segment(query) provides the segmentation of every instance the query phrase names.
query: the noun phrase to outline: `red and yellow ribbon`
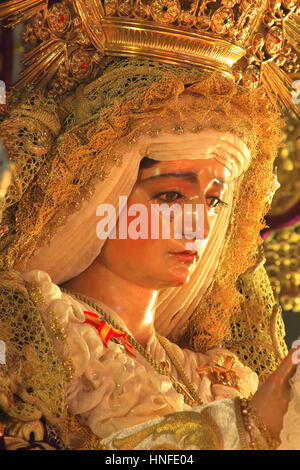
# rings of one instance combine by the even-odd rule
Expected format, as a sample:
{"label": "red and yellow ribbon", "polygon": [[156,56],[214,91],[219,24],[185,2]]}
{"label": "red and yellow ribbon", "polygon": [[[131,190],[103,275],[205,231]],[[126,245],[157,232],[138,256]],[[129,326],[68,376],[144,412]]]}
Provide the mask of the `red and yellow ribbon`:
{"label": "red and yellow ribbon", "polygon": [[122,345],[127,353],[134,357],[136,357],[132,350],[133,350],[132,346],[128,343],[128,339],[127,335],[119,330],[112,327],[109,323],[104,317],[100,318],[97,314],[88,311],[84,311],[85,318],[85,322],[90,324],[97,328],[100,337],[104,345],[107,349],[108,342],[111,338]]}

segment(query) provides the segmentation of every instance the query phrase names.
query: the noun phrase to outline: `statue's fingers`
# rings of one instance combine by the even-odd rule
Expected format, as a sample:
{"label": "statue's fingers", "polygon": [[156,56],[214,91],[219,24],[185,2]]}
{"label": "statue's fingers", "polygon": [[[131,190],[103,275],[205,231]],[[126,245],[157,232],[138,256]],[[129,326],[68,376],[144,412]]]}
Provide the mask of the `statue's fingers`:
{"label": "statue's fingers", "polygon": [[[297,364],[300,363],[300,340],[299,345],[291,349],[288,354],[283,360],[276,370],[269,378],[272,381],[279,383],[287,382],[295,373]],[[296,358],[299,354],[298,362],[297,363]]]}

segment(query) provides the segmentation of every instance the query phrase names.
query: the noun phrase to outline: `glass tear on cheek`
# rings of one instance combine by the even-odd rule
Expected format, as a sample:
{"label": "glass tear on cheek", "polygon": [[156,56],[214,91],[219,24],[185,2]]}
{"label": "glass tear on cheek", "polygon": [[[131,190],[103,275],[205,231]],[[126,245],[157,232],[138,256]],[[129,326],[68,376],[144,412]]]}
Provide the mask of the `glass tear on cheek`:
{"label": "glass tear on cheek", "polygon": [[201,252],[202,254],[208,242],[208,239],[202,239],[204,240],[197,239],[192,242],[186,242],[185,245],[185,249],[188,250],[192,251],[196,251],[200,254],[198,255],[201,256]]}
{"label": "glass tear on cheek", "polygon": [[196,251],[197,249],[197,242],[186,242],[185,244],[185,248],[188,252],[188,250],[192,251]]}

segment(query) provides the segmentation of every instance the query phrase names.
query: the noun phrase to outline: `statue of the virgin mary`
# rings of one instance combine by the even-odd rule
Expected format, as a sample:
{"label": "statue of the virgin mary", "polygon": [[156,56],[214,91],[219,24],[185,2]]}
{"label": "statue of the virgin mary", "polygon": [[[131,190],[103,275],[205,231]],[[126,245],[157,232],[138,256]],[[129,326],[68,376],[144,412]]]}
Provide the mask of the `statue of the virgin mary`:
{"label": "statue of the virgin mary", "polygon": [[[0,271],[1,323],[0,338],[6,346],[6,364],[0,366],[0,420],[3,448],[114,449],[276,449],[283,443],[283,420],[289,404],[289,379],[295,372],[294,350],[287,355],[283,325],[265,270],[260,233],[277,184],[272,165],[281,141],[281,116],[269,83],[276,84],[278,45],[281,35],[278,26],[266,26],[267,7],[227,1],[210,3],[155,0],[151,2],[79,1],[33,2],[30,10],[22,1],[1,5],[0,16],[14,23],[32,18],[26,26],[25,39],[34,46],[25,57],[26,72],[3,114],[0,133],[13,167],[11,181],[2,203]],[[154,236],[153,213],[160,226],[169,219],[169,234]],[[295,5],[281,5],[288,26],[296,14]],[[247,52],[248,62],[233,66]],[[257,30],[257,20],[264,18],[264,29]]]}

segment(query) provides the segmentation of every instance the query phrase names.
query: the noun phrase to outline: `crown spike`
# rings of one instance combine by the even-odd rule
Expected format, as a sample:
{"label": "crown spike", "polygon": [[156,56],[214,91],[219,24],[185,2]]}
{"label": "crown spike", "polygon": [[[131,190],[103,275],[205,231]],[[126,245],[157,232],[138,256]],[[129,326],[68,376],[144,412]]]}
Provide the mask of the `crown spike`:
{"label": "crown spike", "polygon": [[279,98],[279,102],[283,105],[283,109],[288,112],[293,111],[296,115],[296,116],[300,117],[300,112],[299,107],[293,103],[292,98],[292,78],[273,62],[272,61],[265,64],[264,65],[262,77],[262,81],[269,92],[269,96],[272,94]]}
{"label": "crown spike", "polygon": [[5,2],[0,5],[0,23],[6,26],[13,27],[20,23],[28,20],[41,11],[47,9],[48,4],[48,0],[11,0]]}
{"label": "crown spike", "polygon": [[300,16],[292,12],[287,18],[285,22],[285,30],[287,38],[289,42],[293,47],[298,54],[300,54]]}
{"label": "crown spike", "polygon": [[19,89],[27,83],[34,83],[38,82],[42,84],[49,81],[57,71],[58,67],[64,61],[65,53],[63,42],[51,40],[44,44],[44,43],[29,51],[24,56],[23,63],[25,67],[21,79],[16,82],[12,89]]}

